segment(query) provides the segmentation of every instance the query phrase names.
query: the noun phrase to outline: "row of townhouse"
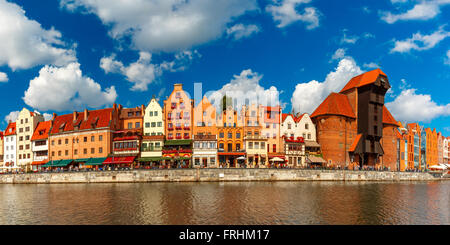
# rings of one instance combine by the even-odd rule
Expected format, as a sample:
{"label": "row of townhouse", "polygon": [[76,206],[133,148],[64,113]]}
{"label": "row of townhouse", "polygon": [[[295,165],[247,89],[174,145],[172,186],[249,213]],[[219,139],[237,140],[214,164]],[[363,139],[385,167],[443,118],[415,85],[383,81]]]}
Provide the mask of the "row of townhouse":
{"label": "row of townhouse", "polygon": [[400,171],[416,169],[424,170],[429,168],[430,166],[442,164],[450,164],[449,145],[450,137],[444,137],[441,132],[436,132],[436,129],[426,128],[417,123],[403,124],[400,123],[397,133],[397,165]]}
{"label": "row of townhouse", "polygon": [[61,167],[76,166],[86,168],[96,168],[104,165],[125,166],[138,165],[153,166],[158,164],[173,167],[267,167],[273,165],[286,165],[290,167],[305,167],[314,164],[344,168],[369,166],[401,171],[424,168],[449,161],[449,140],[435,130],[425,129],[414,123],[405,125],[397,122],[384,104],[384,97],[390,86],[387,75],[378,68],[352,78],[339,93],[331,93],[311,115],[305,114],[283,113],[281,106],[265,106],[254,102],[239,106],[224,95],[220,106],[212,104],[205,95],[196,105],[181,84],[175,84],[172,92],[161,104],[153,97],[148,104],[133,108],[127,108],[114,104],[112,108],[89,110],[62,115],[53,114],[52,119],[47,121],[38,113],[23,109],[15,122],[10,122],[5,131],[0,134],[3,158],[0,167],[9,171],[20,169],[24,171],[37,170],[42,167]]}

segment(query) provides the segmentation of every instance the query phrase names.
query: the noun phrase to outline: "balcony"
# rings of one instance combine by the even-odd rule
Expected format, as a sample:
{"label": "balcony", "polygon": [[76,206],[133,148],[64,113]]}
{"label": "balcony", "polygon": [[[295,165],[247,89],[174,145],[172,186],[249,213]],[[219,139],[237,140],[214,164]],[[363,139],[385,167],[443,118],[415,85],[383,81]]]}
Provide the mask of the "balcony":
{"label": "balcony", "polygon": [[185,126],[184,129],[185,130],[190,130],[190,127],[189,126]]}
{"label": "balcony", "polygon": [[182,127],[180,126],[176,126],[175,129],[178,130],[182,130]]}
{"label": "balcony", "polygon": [[168,128],[169,131],[173,131],[175,129],[172,127],[168,127]]}
{"label": "balcony", "polygon": [[182,138],[181,134],[180,136],[176,136],[176,139],[182,139]]}
{"label": "balcony", "polygon": [[266,136],[258,135],[246,135],[244,138],[244,140],[267,140],[268,138]]}
{"label": "balcony", "polygon": [[167,136],[168,141],[169,140],[172,140],[173,138],[173,136]]}
{"label": "balcony", "polygon": [[162,147],[141,147],[141,151],[144,152],[160,151],[162,151]]}
{"label": "balcony", "polygon": [[184,137],[182,138],[186,139],[190,139],[190,136],[188,135],[184,135]]}

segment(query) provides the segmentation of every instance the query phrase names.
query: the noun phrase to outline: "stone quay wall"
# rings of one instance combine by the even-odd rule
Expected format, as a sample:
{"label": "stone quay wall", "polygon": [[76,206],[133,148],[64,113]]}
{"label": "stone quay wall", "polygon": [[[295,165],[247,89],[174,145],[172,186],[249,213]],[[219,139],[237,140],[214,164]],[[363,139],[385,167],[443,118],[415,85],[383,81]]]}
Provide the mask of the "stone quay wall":
{"label": "stone quay wall", "polygon": [[441,180],[428,173],[404,172],[388,172],[366,171],[334,170],[315,170],[293,169],[157,169],[155,170],[106,171],[83,172],[45,173],[19,174],[6,174],[0,175],[0,184],[23,184],[68,183],[111,183],[156,182],[202,182],[241,181],[420,181]]}

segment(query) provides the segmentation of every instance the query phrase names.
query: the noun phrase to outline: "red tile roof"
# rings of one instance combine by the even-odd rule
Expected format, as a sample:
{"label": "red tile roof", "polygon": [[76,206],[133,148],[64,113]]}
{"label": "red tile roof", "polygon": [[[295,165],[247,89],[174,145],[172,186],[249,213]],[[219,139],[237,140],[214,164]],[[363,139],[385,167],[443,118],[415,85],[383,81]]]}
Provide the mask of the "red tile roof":
{"label": "red tile roof", "polygon": [[356,117],[350,104],[347,96],[343,94],[333,93],[331,93],[316,109],[311,115],[310,117],[313,118],[322,115],[338,115],[352,118],[356,118]]}
{"label": "red tile roof", "polygon": [[95,128],[102,128],[110,126],[110,117],[113,112],[113,108],[109,108],[105,109],[95,110],[88,111],[88,115],[87,120],[84,120],[84,112],[76,112],[77,116],[75,122],[73,122],[73,113],[64,115],[58,116],[54,119],[53,128],[52,126],[51,134],[61,133],[65,131],[74,131],[75,125],[79,125],[79,130],[84,130],[92,128],[92,124],[95,124]]}
{"label": "red tile roof", "polygon": [[295,123],[297,123],[302,119],[305,114],[306,113],[302,114],[294,118]]}
{"label": "red tile roof", "polygon": [[11,124],[10,122],[5,130],[5,132],[4,136],[15,135],[16,133],[16,122],[12,122]]}
{"label": "red tile roof", "polygon": [[396,121],[392,115],[384,105],[383,107],[383,119],[382,117],[383,124],[387,124],[394,125],[398,127],[401,125]]}
{"label": "red tile roof", "polygon": [[355,138],[353,142],[348,151],[350,152],[354,152],[362,136],[362,134],[358,134]]}
{"label": "red tile roof", "polygon": [[354,77],[348,82],[340,92],[342,93],[343,92],[349,90],[353,88],[359,87],[370,84],[375,82],[379,75],[383,75],[387,77],[385,73],[378,68],[378,69],[373,70]]}
{"label": "red tile roof", "polygon": [[284,122],[288,116],[290,116],[294,118],[292,114],[282,113],[282,122]]}
{"label": "red tile roof", "polygon": [[50,130],[51,126],[51,121],[43,121],[45,122],[40,122],[37,126],[31,138],[32,141],[37,140],[46,139],[48,138],[48,134]]}

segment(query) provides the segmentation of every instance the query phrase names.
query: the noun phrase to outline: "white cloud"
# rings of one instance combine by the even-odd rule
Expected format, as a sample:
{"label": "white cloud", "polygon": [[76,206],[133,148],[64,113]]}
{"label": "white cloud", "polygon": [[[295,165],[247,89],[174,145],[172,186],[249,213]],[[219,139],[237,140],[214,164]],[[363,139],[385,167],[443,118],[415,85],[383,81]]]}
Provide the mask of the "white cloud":
{"label": "white cloud", "polygon": [[268,89],[266,89],[259,84],[262,76],[257,73],[252,71],[251,69],[241,71],[240,75],[234,75],[232,80],[226,84],[220,89],[216,91],[210,91],[206,93],[206,95],[212,104],[218,108],[220,108],[223,96],[231,97],[235,101],[234,105],[237,109],[248,102],[248,104],[258,104],[275,106],[280,105],[279,96],[280,93],[275,86],[272,86]]}
{"label": "white cloud", "polygon": [[2,72],[0,72],[0,82],[7,82],[9,79],[6,73]]}
{"label": "white cloud", "polygon": [[150,53],[141,51],[139,54],[139,58],[137,61],[125,66],[121,61],[117,61],[114,54],[108,57],[103,57],[100,61],[100,67],[107,73],[119,73],[126,77],[127,80],[133,84],[131,88],[132,91],[145,91],[148,89],[148,85],[154,82],[156,78],[162,75],[163,71],[167,70],[173,72],[185,70],[187,65],[196,57],[200,56],[197,51],[185,51],[175,54],[175,59],[170,62],[165,61],[160,64],[155,64],[151,63],[152,59],[152,55]]}
{"label": "white cloud", "polygon": [[341,39],[341,44],[345,43],[349,44],[353,44],[356,43],[359,38],[358,36],[347,36],[346,32],[344,29],[343,35]]}
{"label": "white cloud", "polygon": [[106,88],[103,92],[100,85],[90,78],[82,75],[79,63],[71,63],[63,67],[56,67],[47,65],[39,71],[39,76],[30,81],[29,87],[25,93],[23,99],[26,104],[34,108],[45,111],[52,110],[58,111],[75,110],[80,110],[86,107],[97,108],[113,103],[117,96],[114,86]]}
{"label": "white cloud", "polygon": [[401,53],[408,52],[411,50],[417,50],[419,51],[431,49],[444,39],[450,36],[450,32],[443,30],[443,28],[439,28],[439,29],[432,33],[428,35],[423,35],[419,32],[412,35],[412,37],[405,40],[399,41],[395,40],[395,46],[391,49],[391,53],[397,52]]}
{"label": "white cloud", "polygon": [[294,91],[291,99],[292,107],[296,112],[301,112],[312,113],[323,100],[332,92],[339,92],[351,78],[360,74],[364,73],[351,57],[344,57],[339,63],[335,70],[331,72],[326,76],[325,81],[321,82],[315,80],[305,83],[301,83],[297,84]]}
{"label": "white cloud", "polygon": [[109,35],[116,39],[120,39],[130,36],[135,49],[149,52],[162,51],[171,52],[189,49],[193,47],[216,39],[222,36],[226,29],[227,24],[231,23],[237,18],[249,11],[253,11],[258,9],[256,0],[192,0],[188,1],[182,0],[169,0],[149,1],[139,0],[117,1],[83,0],[61,0],[60,6],[70,11],[75,11],[80,10],[85,13],[93,13],[97,15],[103,23],[111,28]]}
{"label": "white cloud", "polygon": [[374,69],[379,68],[381,67],[377,64],[373,62],[369,62],[371,63],[367,63],[363,64],[363,67],[370,69]]}
{"label": "white cloud", "polygon": [[274,21],[278,23],[277,27],[282,28],[287,26],[295,22],[299,21],[307,23],[306,29],[312,29],[319,27],[319,18],[320,12],[316,8],[312,7],[305,7],[302,13],[297,12],[296,8],[301,4],[306,4],[311,2],[311,0],[273,0],[273,4],[266,6],[266,11],[270,13]]}
{"label": "white cloud", "polygon": [[252,24],[248,25],[244,25],[240,23],[231,27],[226,30],[228,36],[232,37],[234,40],[238,40],[243,38],[247,38],[256,33],[260,32],[260,28],[257,26]]}
{"label": "white cloud", "polygon": [[20,111],[13,111],[9,113],[4,119],[6,123],[9,123],[9,121],[14,122],[16,121],[19,115]]}
{"label": "white cloud", "polygon": [[[410,20],[428,20],[433,18],[440,14],[440,9],[443,5],[450,4],[450,0],[431,0],[429,1],[420,1],[419,3],[415,4],[413,8],[403,13],[398,14],[394,14],[390,12],[381,12],[381,19],[390,24],[394,23],[401,20],[405,21]],[[394,4],[399,3],[404,3],[408,1],[402,0],[390,1]]]}
{"label": "white cloud", "polygon": [[33,67],[37,65],[45,64],[64,65],[70,62],[76,61],[75,52],[72,48],[68,49],[64,46],[68,46],[61,40],[61,33],[52,27],[48,30],[42,28],[38,22],[28,19],[25,15],[25,11],[19,6],[13,3],[8,2],[4,0],[0,0],[0,66],[7,65],[12,69],[24,69]]}
{"label": "white cloud", "polygon": [[444,60],[444,64],[449,65],[450,65],[450,50],[448,50],[446,54],[446,56]]}
{"label": "white cloud", "polygon": [[415,122],[417,121],[424,122],[428,122],[437,117],[442,116],[446,116],[450,115],[450,104],[444,105],[438,105],[432,100],[430,95],[424,94],[417,94],[416,89],[410,88],[409,89],[403,90],[400,95],[397,96],[395,100],[386,104],[386,106],[390,111],[395,116],[396,120],[411,122]]}
{"label": "white cloud", "polygon": [[330,62],[334,60],[339,60],[345,57],[346,55],[346,49],[342,48],[340,48],[335,51],[335,52],[332,56]]}

